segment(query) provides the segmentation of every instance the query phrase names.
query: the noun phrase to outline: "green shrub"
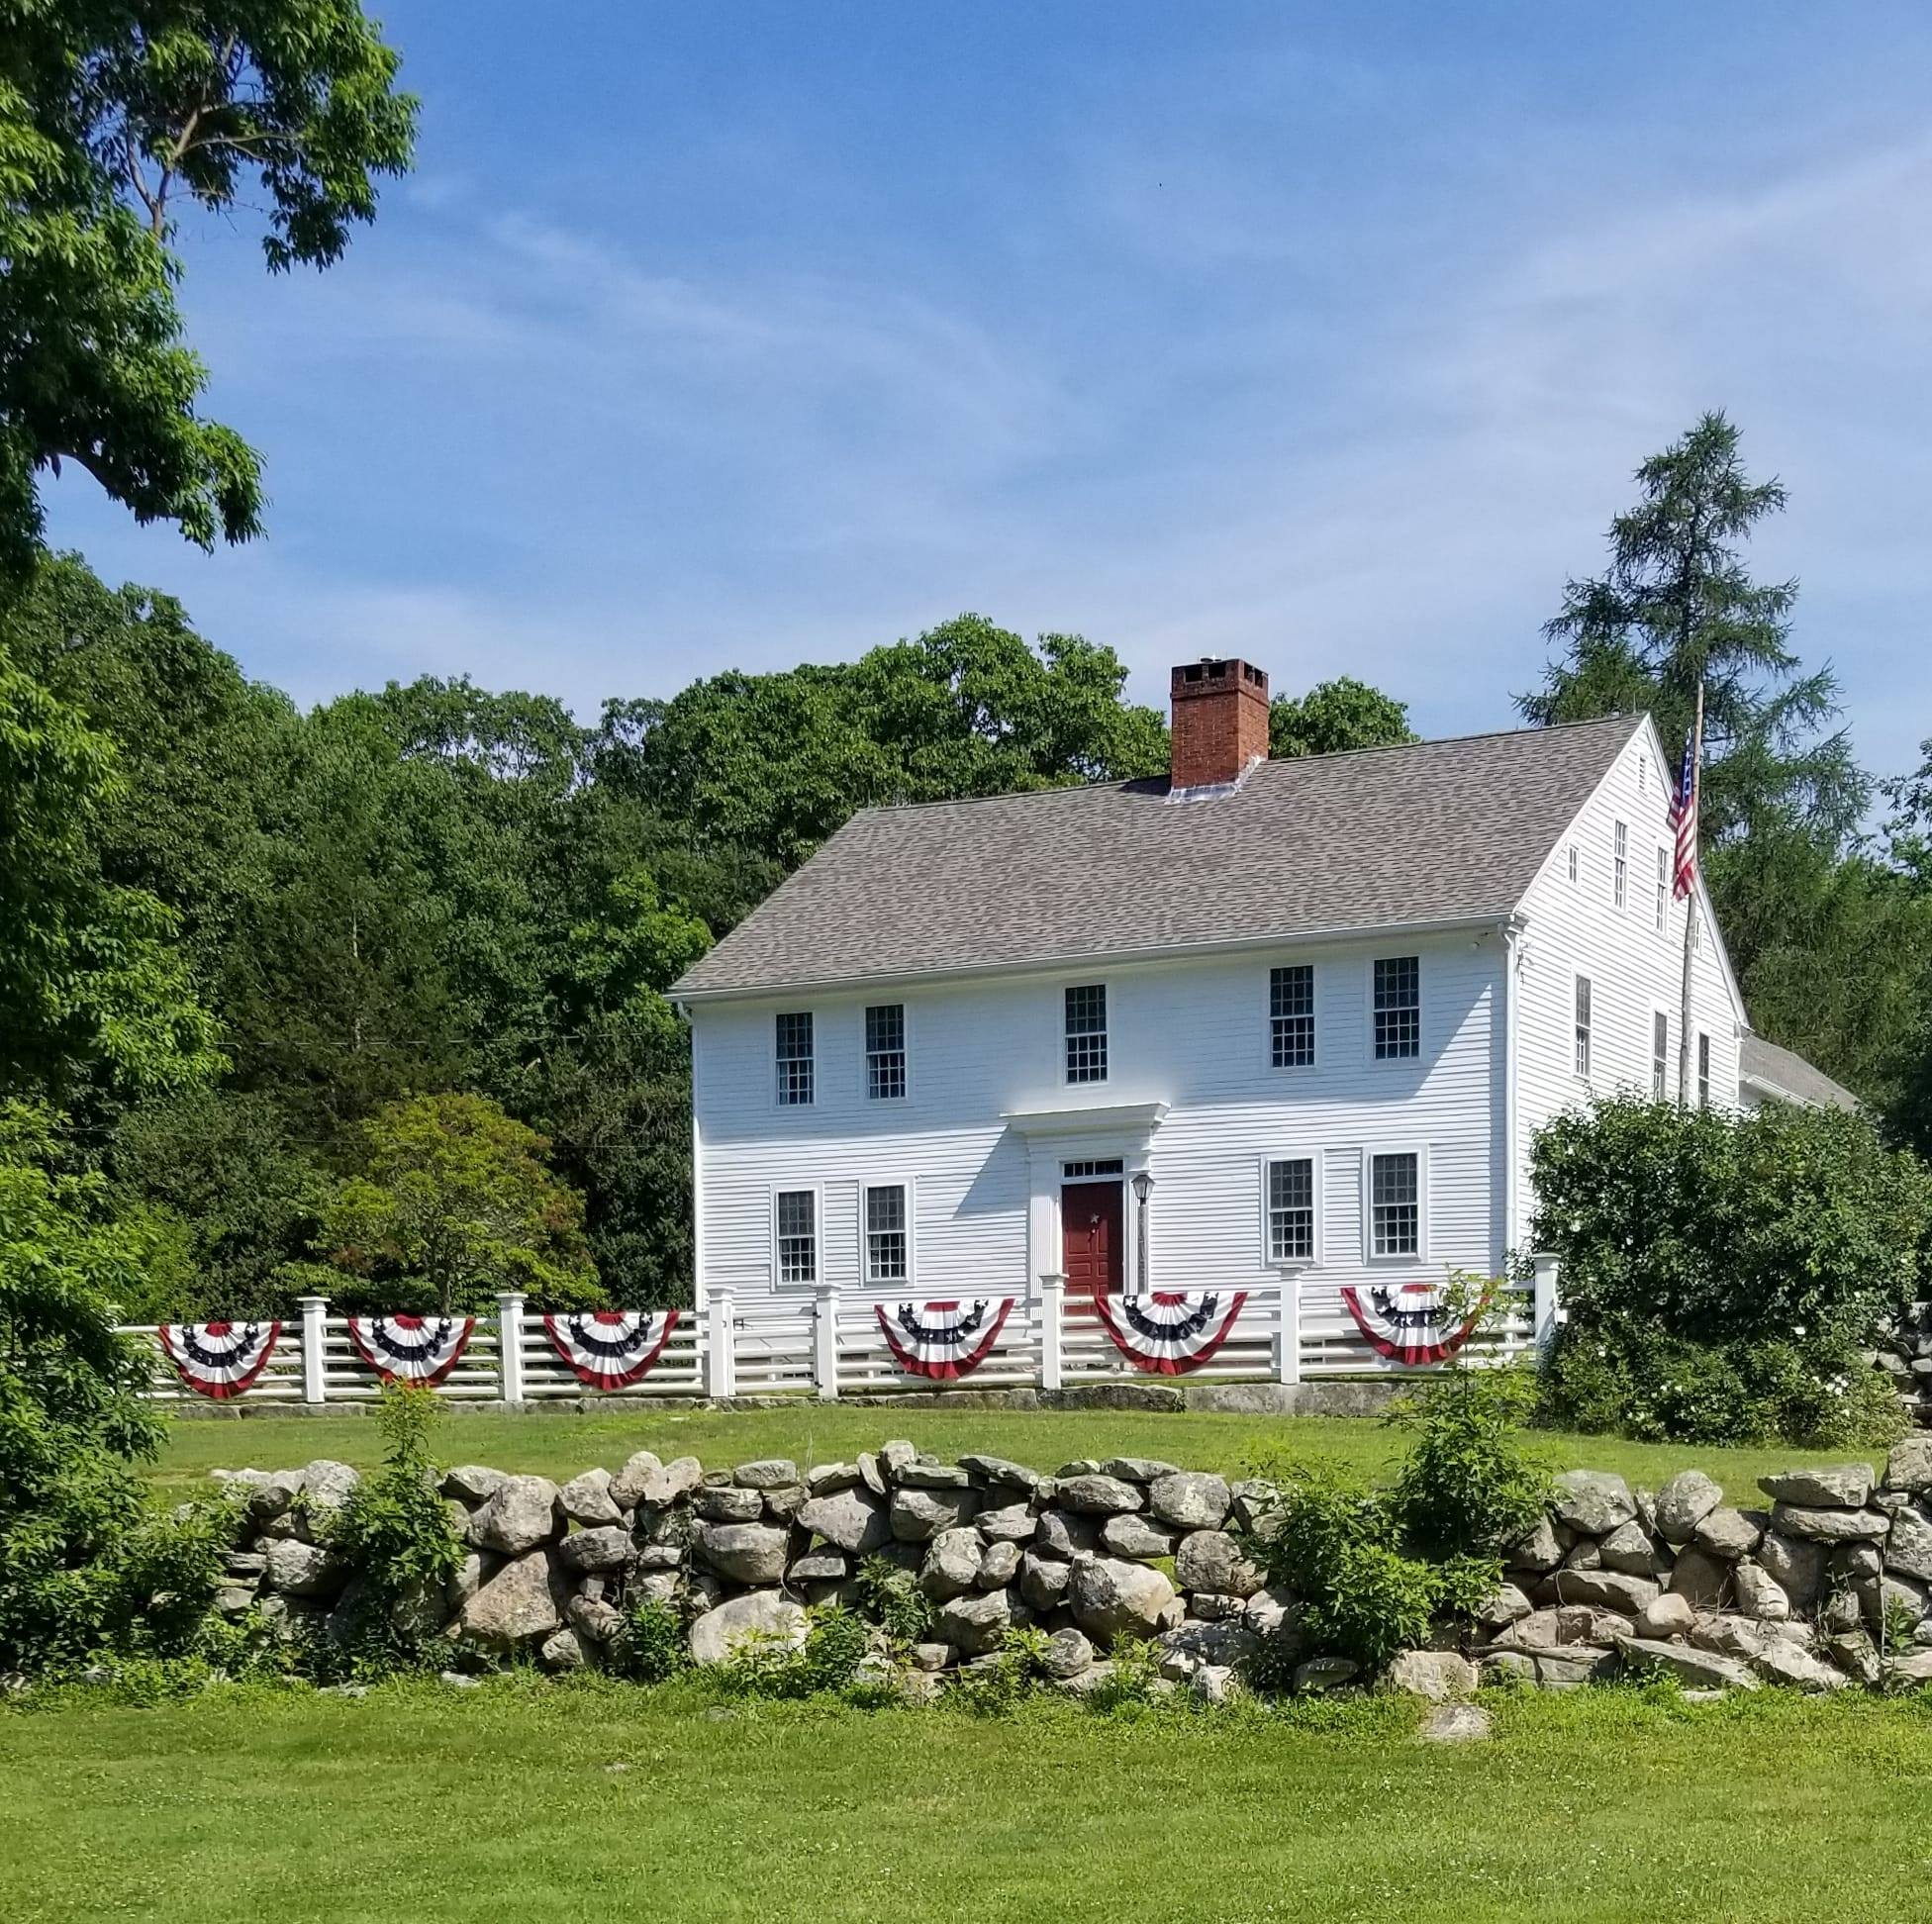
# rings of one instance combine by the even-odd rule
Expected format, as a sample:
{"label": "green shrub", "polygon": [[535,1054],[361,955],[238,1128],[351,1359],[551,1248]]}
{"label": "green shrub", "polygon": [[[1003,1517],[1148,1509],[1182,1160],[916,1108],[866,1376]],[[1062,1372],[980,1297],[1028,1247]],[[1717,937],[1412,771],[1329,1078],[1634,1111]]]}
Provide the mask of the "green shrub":
{"label": "green shrub", "polygon": [[1044,1662],[1049,1636],[1042,1629],[1030,1625],[1008,1628],[993,1664],[960,1672],[951,1680],[953,1698],[980,1714],[1000,1714],[1010,1709],[1021,1699],[1032,1693],[1045,1675]]}
{"label": "green shrub", "polygon": [[798,1698],[844,1690],[851,1685],[870,1647],[871,1631],[864,1619],[833,1604],[810,1611],[806,1642],[794,1651],[777,1639],[747,1639],[724,1664],[713,1667],[710,1676],[721,1689],[735,1695]]}
{"label": "green shrub", "polygon": [[1551,1472],[1524,1444],[1522,1427],[1534,1410],[1538,1387],[1527,1371],[1462,1365],[1416,1385],[1391,1414],[1413,1438],[1391,1495],[1391,1505],[1408,1549],[1432,1559],[1497,1552],[1522,1539],[1536,1524],[1551,1494]]}
{"label": "green shrub", "polygon": [[350,1584],[330,1634],[357,1673],[424,1668],[439,1625],[439,1592],[461,1565],[463,1550],[438,1487],[439,1473],[432,1455],[431,1438],[448,1412],[430,1389],[393,1384],[385,1388],[377,1418],[385,1446],[385,1468],[355,1486],[328,1530],[328,1544],[347,1565]]}
{"label": "green shrub", "polygon": [[691,1665],[685,1626],[677,1609],[666,1599],[639,1596],[625,1607],[623,1631],[613,1640],[609,1653],[611,1668],[620,1675],[640,1684],[659,1684],[684,1673]]}
{"label": "green shrub", "polygon": [[1550,1420],[1652,1439],[1722,1443],[1774,1438],[1820,1447],[1880,1446],[1901,1427],[1894,1400],[1860,1356],[1877,1330],[1922,1286],[1932,1211],[1932,1174],[1912,1155],[1887,1149],[1863,1115],[1772,1104],[1749,1116],[1618,1098],[1559,1116],[1536,1135],[1534,1243],[1560,1256],[1567,1317],[1544,1375],[1544,1412]]}
{"label": "green shrub", "polygon": [[881,1626],[895,1649],[904,1649],[926,1638],[933,1618],[932,1602],[918,1587],[915,1573],[876,1554],[863,1560],[855,1578],[862,1613]]}

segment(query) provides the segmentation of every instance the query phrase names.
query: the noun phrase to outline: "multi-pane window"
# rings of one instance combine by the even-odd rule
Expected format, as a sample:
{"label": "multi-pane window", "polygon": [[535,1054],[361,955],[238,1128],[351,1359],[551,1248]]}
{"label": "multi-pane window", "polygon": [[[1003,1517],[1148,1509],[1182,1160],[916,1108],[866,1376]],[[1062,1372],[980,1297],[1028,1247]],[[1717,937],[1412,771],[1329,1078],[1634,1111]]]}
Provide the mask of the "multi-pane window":
{"label": "multi-pane window", "polygon": [[1655,904],[1654,912],[1656,931],[1661,934],[1667,930],[1670,878],[1670,852],[1661,843],[1656,850]]}
{"label": "multi-pane window", "polygon": [[814,1018],[810,1012],[780,1012],[776,1018],[776,1046],[777,1100],[781,1106],[811,1105],[814,1101]]}
{"label": "multi-pane window", "polygon": [[1271,969],[1270,980],[1270,1005],[1272,1065],[1278,1068],[1311,1066],[1315,1059],[1315,1030],[1313,966],[1305,964]]}
{"label": "multi-pane window", "polygon": [[868,1097],[872,1100],[895,1100],[905,1097],[907,1067],[904,1005],[868,1007],[865,1014]]}
{"label": "multi-pane window", "polygon": [[1700,1032],[1697,1039],[1697,1082],[1699,1106],[1709,1107],[1711,1095],[1711,1042],[1709,1034]]}
{"label": "multi-pane window", "polygon": [[1269,1261],[1276,1263],[1305,1263],[1314,1260],[1314,1209],[1313,1165],[1311,1157],[1270,1161],[1267,1166],[1268,1190],[1267,1208]]}
{"label": "multi-pane window", "polygon": [[1419,1056],[1420,1020],[1418,956],[1375,959],[1373,970],[1374,1052],[1377,1060]]}
{"label": "multi-pane window", "polygon": [[1567,847],[1567,879],[1573,886],[1579,882],[1580,860],[1578,847],[1574,842]]}
{"label": "multi-pane window", "polygon": [[1668,1098],[1669,1076],[1670,1020],[1668,1013],[1657,1010],[1653,1014],[1652,1057],[1653,1097],[1660,1102]]}
{"label": "multi-pane window", "polygon": [[1592,1013],[1592,984],[1590,979],[1580,975],[1575,978],[1574,1010],[1574,1069],[1579,1077],[1588,1079],[1591,1073]]}
{"label": "multi-pane window", "polygon": [[1419,1160],[1415,1152],[1377,1154],[1371,1157],[1371,1254],[1376,1258],[1419,1255],[1420,1205]]}
{"label": "multi-pane window", "polygon": [[1069,987],[1065,992],[1065,1047],[1066,1081],[1071,1084],[1106,1081],[1108,1073],[1107,990],[1104,985]]}
{"label": "multi-pane window", "polygon": [[812,1190],[777,1193],[775,1206],[778,1279],[783,1284],[815,1284],[818,1276],[817,1249],[818,1245],[816,1196]]}
{"label": "multi-pane window", "polygon": [[866,1276],[868,1283],[905,1283],[909,1277],[907,1189],[902,1185],[870,1187],[865,1191],[865,1244]]}
{"label": "multi-pane window", "polygon": [[1612,866],[1614,907],[1620,912],[1626,908],[1628,884],[1628,840],[1626,823],[1617,820],[1613,827],[1613,857]]}

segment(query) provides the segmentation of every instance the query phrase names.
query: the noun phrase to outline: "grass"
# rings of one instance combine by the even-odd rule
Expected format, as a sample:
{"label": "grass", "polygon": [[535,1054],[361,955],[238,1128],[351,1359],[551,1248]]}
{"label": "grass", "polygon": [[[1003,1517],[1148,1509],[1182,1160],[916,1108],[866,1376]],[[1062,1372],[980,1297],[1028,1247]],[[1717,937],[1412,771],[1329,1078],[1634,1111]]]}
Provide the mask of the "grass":
{"label": "grass", "polygon": [[[1048,1471],[1076,1458],[1140,1455],[1237,1475],[1261,1457],[1278,1455],[1377,1471],[1401,1453],[1401,1432],[1364,1418],[1293,1418],[1174,1412],[883,1408],[802,1402],[789,1407],[745,1411],[654,1410],[633,1403],[607,1411],[454,1412],[436,1440],[441,1459],[565,1478],[599,1463],[614,1468],[635,1449],[699,1457],[711,1468],[766,1456],[834,1462],[901,1435],[948,1460],[967,1450],[1000,1454]],[[376,1425],[362,1416],[303,1418],[262,1415],[241,1419],[176,1422],[155,1475],[170,1488],[193,1485],[213,1467],[288,1468],[325,1455],[369,1468],[381,1459]],[[1802,1463],[1844,1462],[1856,1452],[1806,1452],[1780,1446],[1724,1449],[1703,1445],[1646,1445],[1612,1438],[1549,1432],[1535,1438],[1554,1467],[1618,1471],[1633,1483],[1655,1487],[1680,1469],[1697,1466],[1723,1483],[1735,1501],[1752,1500],[1758,1476]]]}
{"label": "grass", "polygon": [[1111,1716],[1051,1702],[994,1720],[955,1710],[862,1712],[823,1702],[705,1708],[689,1691],[537,1685],[512,1678],[461,1694],[434,1684],[385,1685],[360,1700],[240,1685],[142,1710],[87,1691],[36,1711],[0,1711],[0,1915],[34,1919],[373,1920],[834,1917],[844,1919],[1307,1918],[1472,1924],[1488,1920],[1752,1919],[1923,1915],[1932,1859],[1932,1698],[1808,1700],[1772,1692],[1690,1707],[1661,1691],[1608,1690],[1498,1699],[1493,1740],[1451,1748],[1415,1742],[1416,1708],[1391,1698],[1282,1712]]}

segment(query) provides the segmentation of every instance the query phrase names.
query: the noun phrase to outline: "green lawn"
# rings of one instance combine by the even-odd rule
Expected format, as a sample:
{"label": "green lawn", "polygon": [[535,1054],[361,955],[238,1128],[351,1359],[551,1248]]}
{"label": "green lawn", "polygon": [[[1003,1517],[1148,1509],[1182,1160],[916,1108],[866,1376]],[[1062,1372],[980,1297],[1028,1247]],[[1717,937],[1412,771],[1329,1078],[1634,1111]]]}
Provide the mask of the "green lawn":
{"label": "green lawn", "polygon": [[1770,1692],[1695,1708],[1618,1689],[1499,1700],[1493,1740],[1449,1749],[1415,1741],[1416,1708],[1392,1699],[1324,1709],[1328,1727],[1266,1711],[1107,1718],[1057,1702],[994,1720],[953,1709],[868,1713],[821,1703],[709,1709],[680,1693],[531,1685],[511,1679],[471,1691],[391,1684],[360,1699],[229,1687],[150,1710],[95,1701],[0,1714],[0,1917],[309,1921],[547,1918],[1136,1919],[1454,1920],[1794,1919],[1924,1916],[1932,1868],[1932,1702],[1801,1699]]}
{"label": "green lawn", "polygon": [[[648,1448],[666,1457],[691,1453],[716,1468],[765,1455],[833,1462],[902,1435],[947,1460],[972,1449],[1010,1457],[1047,1471],[1081,1456],[1147,1455],[1189,1467],[1238,1473],[1264,1454],[1376,1469],[1401,1453],[1401,1434],[1363,1418],[1275,1418],[1188,1412],[1037,1412],[974,1409],[874,1408],[802,1402],[791,1407],[745,1411],[656,1411],[633,1404],[607,1412],[453,1412],[436,1443],[442,1459],[565,1477],[599,1463],[615,1468],[633,1450]],[[366,1417],[296,1418],[264,1415],[241,1419],[176,1422],[157,1474],[172,1487],[196,1482],[212,1467],[282,1468],[326,1455],[365,1466],[380,1460],[376,1426]],[[1653,1488],[1682,1467],[1699,1466],[1724,1484],[1735,1500],[1751,1500],[1759,1475],[1802,1462],[1843,1461],[1846,1457],[1784,1448],[1720,1449],[1702,1445],[1641,1445],[1610,1438],[1550,1433],[1538,1439],[1555,1467],[1612,1470]]]}

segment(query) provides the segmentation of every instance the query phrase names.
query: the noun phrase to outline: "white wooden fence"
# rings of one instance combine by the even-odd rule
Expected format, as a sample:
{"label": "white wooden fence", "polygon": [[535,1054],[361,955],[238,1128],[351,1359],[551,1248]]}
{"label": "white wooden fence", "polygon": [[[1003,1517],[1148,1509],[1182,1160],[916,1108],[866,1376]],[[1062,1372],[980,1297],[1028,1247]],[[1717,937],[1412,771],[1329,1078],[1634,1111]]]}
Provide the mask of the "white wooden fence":
{"label": "white wooden fence", "polygon": [[[1048,1275],[1031,1300],[1015,1300],[992,1353],[957,1385],[937,1385],[905,1372],[886,1343],[877,1311],[904,1299],[881,1292],[849,1294],[821,1284],[810,1299],[739,1300],[719,1292],[700,1310],[683,1310],[656,1363],[639,1382],[612,1393],[588,1389],[565,1362],[521,1295],[501,1294],[496,1314],[479,1316],[459,1363],[437,1387],[437,1394],[455,1401],[519,1404],[593,1397],[601,1400],[797,1395],[826,1399],[918,1390],[1037,1388],[1046,1391],[1148,1380],[1117,1348],[1088,1301],[1067,1299],[1063,1279]],[[1290,1277],[1280,1284],[1249,1290],[1224,1343],[1184,1380],[1295,1384],[1305,1380],[1398,1378],[1414,1371],[1378,1353],[1358,1327],[1336,1286]],[[300,1406],[372,1402],[381,1393],[380,1377],[353,1350],[345,1317],[329,1313],[326,1299],[309,1297],[242,1402]],[[1539,1255],[1531,1288],[1510,1288],[1463,1353],[1480,1361],[1508,1362],[1548,1343],[1557,1319],[1556,1259]],[[164,1401],[197,1402],[164,1356],[154,1325],[128,1327],[155,1349],[151,1395]]]}

